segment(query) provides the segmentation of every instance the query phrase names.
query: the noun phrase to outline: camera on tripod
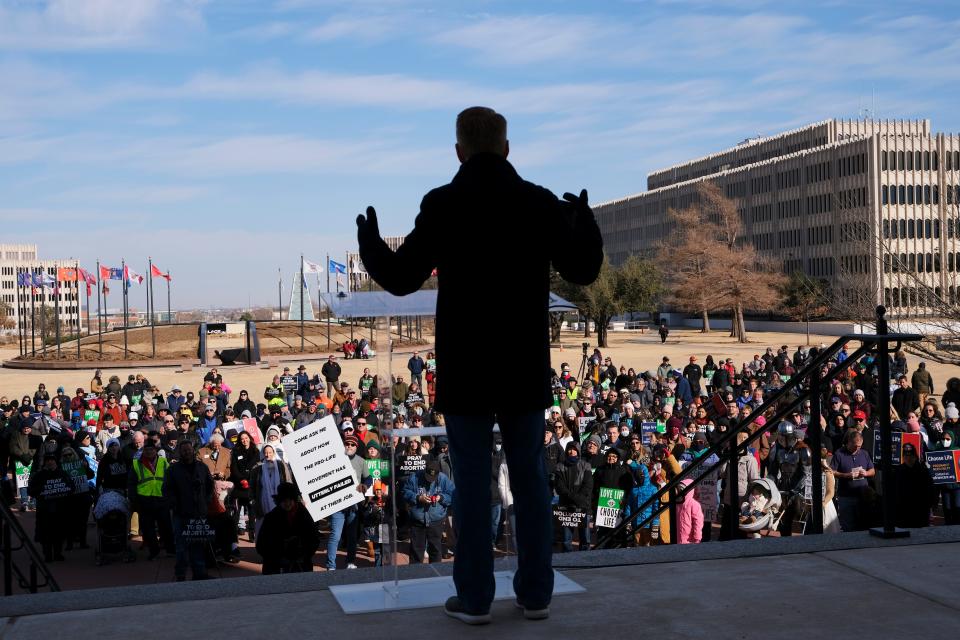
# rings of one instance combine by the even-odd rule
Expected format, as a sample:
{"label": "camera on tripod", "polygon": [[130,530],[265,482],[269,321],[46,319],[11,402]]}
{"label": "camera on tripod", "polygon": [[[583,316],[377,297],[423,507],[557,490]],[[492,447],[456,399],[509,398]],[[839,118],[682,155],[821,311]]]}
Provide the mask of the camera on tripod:
{"label": "camera on tripod", "polygon": [[582,345],[582,351],[584,355],[586,355],[588,351],[590,344],[589,342],[583,342]]}

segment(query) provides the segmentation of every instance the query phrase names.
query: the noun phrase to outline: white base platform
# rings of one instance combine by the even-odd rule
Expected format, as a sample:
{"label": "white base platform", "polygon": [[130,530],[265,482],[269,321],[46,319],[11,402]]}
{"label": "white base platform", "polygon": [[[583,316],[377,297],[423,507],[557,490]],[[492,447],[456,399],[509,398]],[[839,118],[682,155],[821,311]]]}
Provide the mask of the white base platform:
{"label": "white base platform", "polygon": [[[382,582],[360,584],[331,586],[330,591],[345,614],[357,614],[409,609],[426,608],[443,606],[448,597],[456,595],[452,576],[441,577]],[[515,599],[512,571],[499,571],[494,574],[496,582],[495,600]],[[557,595],[584,592],[584,588],[566,576],[555,571],[554,576],[555,581],[553,595]]]}

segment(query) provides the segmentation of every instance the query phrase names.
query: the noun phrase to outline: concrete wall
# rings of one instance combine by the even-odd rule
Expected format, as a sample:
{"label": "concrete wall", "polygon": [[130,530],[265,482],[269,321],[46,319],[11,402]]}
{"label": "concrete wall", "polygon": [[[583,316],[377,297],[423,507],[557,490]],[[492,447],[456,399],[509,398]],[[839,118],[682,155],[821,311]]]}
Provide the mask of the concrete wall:
{"label": "concrete wall", "polygon": [[[746,320],[746,331],[806,334],[806,323],[798,322],[781,322]],[[836,336],[859,332],[855,323],[829,322],[811,322],[810,327],[811,334],[831,336]],[[731,326],[731,319],[716,319],[710,318],[710,325],[712,330],[729,330]],[[669,325],[701,329],[702,325],[702,319],[683,319],[676,325]]]}

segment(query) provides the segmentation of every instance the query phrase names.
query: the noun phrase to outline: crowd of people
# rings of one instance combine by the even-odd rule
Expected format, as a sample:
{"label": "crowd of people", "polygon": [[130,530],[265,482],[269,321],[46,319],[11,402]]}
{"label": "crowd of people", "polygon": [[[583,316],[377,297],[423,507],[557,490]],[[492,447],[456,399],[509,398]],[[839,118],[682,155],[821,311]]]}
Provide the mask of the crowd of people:
{"label": "crowd of people", "polygon": [[[0,462],[4,469],[5,498],[21,511],[36,510],[36,538],[48,562],[64,560],[64,551],[89,548],[88,524],[113,509],[125,513],[129,535],[139,535],[150,560],[164,553],[176,557],[175,579],[205,579],[215,562],[238,563],[241,535],[254,541],[265,574],[313,570],[315,553],[326,543],[326,570],[337,570],[338,549],[346,550],[342,566],[356,569],[358,551],[376,565],[384,563],[383,525],[393,518],[391,492],[396,492],[398,539],[408,544],[410,562],[438,562],[451,556],[456,536],[452,463],[445,435],[381,436],[384,430],[444,426],[444,416],[432,409],[438,367],[433,353],[413,354],[406,364],[407,373],[386,381],[365,369],[356,383],[344,380],[340,365],[332,354],[314,375],[301,364],[294,373],[287,366],[260,391],[232,389],[216,368],[205,374],[197,392],[175,386],[164,392],[140,374],[104,379],[99,370],[86,388],[48,390],[42,383],[31,397],[0,398]],[[821,468],[815,471],[806,431],[811,419],[809,400],[778,425],[769,420],[774,410],[756,418],[749,432],[763,432],[738,461],[738,487],[727,486],[724,468],[694,477],[694,490],[654,517],[648,500],[688,464],[708,467],[719,460],[703,457],[711,444],[760,407],[811,359],[810,350],[783,346],[736,365],[732,358],[692,357],[680,367],[665,357],[655,368],[630,368],[595,349],[578,377],[565,362],[552,376],[555,404],[544,412],[543,453],[555,507],[556,550],[587,549],[621,520],[644,510],[620,542],[632,546],[700,542],[774,529],[784,536],[803,532],[813,504],[822,507],[825,532],[858,531],[879,522],[880,513],[873,447],[880,393],[890,393],[894,430],[906,435],[895,475],[898,526],[927,527],[936,511],[947,524],[960,524],[960,484],[933,484],[923,457],[929,451],[957,449],[960,423],[960,379],[950,378],[939,402],[933,380],[922,361],[911,371],[902,352],[890,358],[891,380],[880,380],[876,360],[866,355],[831,382],[823,397]],[[308,515],[284,453],[283,437],[329,414],[337,424],[365,501],[316,524]],[[500,436],[495,436],[491,472],[492,550],[510,551],[515,519],[510,482]],[[708,398],[717,393],[724,400],[725,416],[708,411]],[[822,474],[823,496],[814,501],[810,493],[814,472]]]}

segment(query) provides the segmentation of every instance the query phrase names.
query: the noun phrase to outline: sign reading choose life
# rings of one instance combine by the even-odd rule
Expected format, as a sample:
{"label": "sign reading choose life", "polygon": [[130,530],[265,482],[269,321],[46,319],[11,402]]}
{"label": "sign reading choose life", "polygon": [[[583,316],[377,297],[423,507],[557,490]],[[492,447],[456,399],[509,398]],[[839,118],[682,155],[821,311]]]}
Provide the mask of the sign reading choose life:
{"label": "sign reading choose life", "polygon": [[332,416],[327,416],[282,438],[286,460],[290,465],[307,508],[315,522],[331,514],[364,500],[364,496],[356,490],[358,482],[349,459],[346,454],[340,434]]}

